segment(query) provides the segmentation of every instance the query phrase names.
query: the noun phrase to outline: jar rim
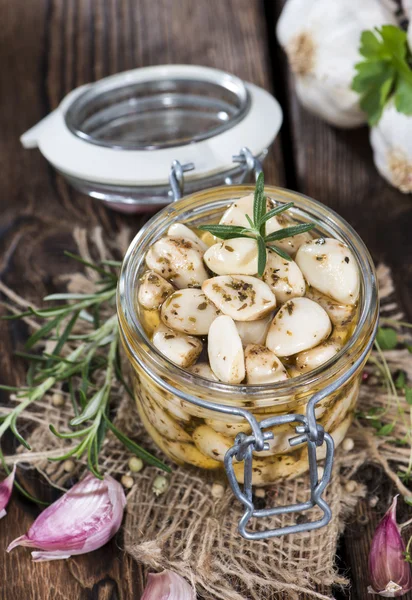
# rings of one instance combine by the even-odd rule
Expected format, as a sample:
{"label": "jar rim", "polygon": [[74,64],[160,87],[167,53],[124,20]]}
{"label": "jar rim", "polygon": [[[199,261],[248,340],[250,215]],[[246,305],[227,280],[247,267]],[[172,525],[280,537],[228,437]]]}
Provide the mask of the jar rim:
{"label": "jar rim", "polygon": [[[341,217],[334,211],[325,205],[305,195],[276,186],[265,186],[265,192],[276,201],[295,203],[290,213],[295,213],[315,221],[321,228],[331,232],[331,236],[341,240],[351,249],[357,261],[360,272],[361,284],[359,318],[352,336],[336,355],[318,368],[287,380],[270,384],[249,385],[243,384],[231,384],[210,380],[189,372],[173,363],[157,350],[148,337],[139,319],[134,305],[135,293],[135,276],[148,247],[163,235],[170,225],[178,219],[182,222],[199,206],[204,206],[221,201],[223,207],[235,199],[249,194],[254,191],[254,186],[248,185],[215,187],[195,193],[167,206],[151,218],[137,234],[129,246],[124,259],[119,280],[117,303],[121,331],[128,351],[138,363],[145,362],[150,370],[159,369],[164,377],[176,387],[176,393],[182,385],[191,387],[196,396],[196,390],[206,393],[215,392],[225,398],[248,395],[270,400],[272,405],[277,402],[274,396],[280,396],[279,402],[284,402],[284,398],[291,394],[303,393],[317,384],[326,383],[331,378],[341,372],[353,362],[372,336],[378,313],[378,299],[375,269],[370,253],[356,231]],[[136,344],[130,344],[130,339],[134,340]]]}

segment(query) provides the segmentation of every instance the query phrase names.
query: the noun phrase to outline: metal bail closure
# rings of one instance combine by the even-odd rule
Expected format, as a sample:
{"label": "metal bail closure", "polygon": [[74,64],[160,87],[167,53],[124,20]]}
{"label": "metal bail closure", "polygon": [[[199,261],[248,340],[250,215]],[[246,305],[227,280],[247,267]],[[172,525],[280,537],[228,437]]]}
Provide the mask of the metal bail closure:
{"label": "metal bail closure", "polygon": [[182,165],[178,160],[174,160],[172,163],[169,175],[169,181],[174,202],[182,198],[184,190],[184,173],[191,171],[195,169],[194,163],[189,163]]}
{"label": "metal bail closure", "polygon": [[[370,351],[376,334],[378,323],[376,322],[369,341],[361,353],[348,369],[329,384],[314,394],[307,403],[306,415],[292,414],[267,418],[259,423],[251,413],[244,411],[243,415],[252,427],[252,434],[248,436],[241,433],[235,438],[235,445],[227,451],[224,462],[229,482],[235,495],[246,509],[238,525],[239,533],[248,540],[266,539],[292,533],[296,533],[318,529],[328,524],[332,516],[331,509],[321,496],[330,479],[333,465],[334,447],[333,439],[316,420],[315,407],[321,401],[339,390],[356,375],[357,370],[363,365]],[[259,510],[255,510],[252,498],[252,467],[253,453],[269,449],[266,440],[275,438],[272,431],[264,432],[265,428],[297,422],[296,430],[297,436],[288,441],[292,447],[307,443],[310,483],[310,496],[307,502]],[[271,530],[250,532],[245,529],[251,518],[262,518],[310,510],[316,506],[324,513],[321,518],[315,521],[291,525]],[[325,460],[323,476],[319,481],[316,449],[325,443]],[[244,461],[244,484],[242,490],[236,478],[233,467],[233,460]]]}
{"label": "metal bail closure", "polygon": [[[248,540],[255,540],[264,539],[321,528],[329,523],[332,514],[330,508],[323,498],[322,494],[330,479],[333,464],[334,444],[332,437],[315,421],[314,431],[307,416],[296,414],[290,414],[266,419],[257,424],[262,435],[259,440],[254,434],[248,436],[242,433],[237,435],[234,446],[228,450],[225,456],[225,467],[229,481],[234,494],[245,507],[245,512],[240,520],[238,528],[241,535]],[[297,437],[293,438],[289,442],[292,447],[303,443],[307,444],[310,479],[310,496],[308,501],[302,503],[258,510],[253,507],[252,492],[253,452],[257,452],[270,449],[266,440],[275,438],[272,431],[263,431],[267,428],[271,428],[293,422],[297,423],[296,429]],[[323,514],[321,518],[315,521],[291,525],[275,529],[263,531],[247,531],[246,526],[251,518],[262,518],[310,510],[316,506],[320,507]],[[326,445],[326,451],[324,471],[322,478],[318,480],[318,468],[316,452],[316,447]],[[236,478],[233,467],[233,460],[244,461],[244,482],[242,490]],[[314,405],[308,402],[308,412],[314,410]]]}
{"label": "metal bail closure", "polygon": [[243,164],[245,165],[245,171],[242,178],[242,183],[248,179],[250,173],[254,172],[255,181],[257,181],[258,177],[263,170],[262,163],[257,157],[253,156],[252,152],[247,147],[243,147],[239,152],[239,154],[232,157],[233,162]]}

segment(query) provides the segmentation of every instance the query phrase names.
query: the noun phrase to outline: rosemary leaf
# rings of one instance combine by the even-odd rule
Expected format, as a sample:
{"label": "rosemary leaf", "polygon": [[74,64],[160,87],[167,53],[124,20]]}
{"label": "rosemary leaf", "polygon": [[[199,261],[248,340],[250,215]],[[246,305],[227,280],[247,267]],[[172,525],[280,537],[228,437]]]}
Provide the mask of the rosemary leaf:
{"label": "rosemary leaf", "polygon": [[64,255],[75,260],[80,263],[90,268],[99,273],[109,277],[117,281],[117,277],[110,272],[103,268],[99,266],[84,259],[78,255],[75,254],[65,250]]}
{"label": "rosemary leaf", "polygon": [[32,348],[37,342],[46,337],[48,333],[52,331],[59,323],[62,317],[59,316],[47,323],[30,336],[25,345],[25,348],[28,349]]}
{"label": "rosemary leaf", "polygon": [[199,230],[206,231],[219,238],[225,240],[232,239],[240,237],[253,237],[246,233],[245,232],[245,228],[240,226],[224,225],[202,225],[198,227]]}
{"label": "rosemary leaf", "polygon": [[70,421],[70,425],[75,426],[79,425],[95,416],[97,413],[106,390],[105,388],[101,388],[89,401],[86,406],[82,412],[79,416],[74,418]]}
{"label": "rosemary leaf", "polygon": [[264,215],[261,219],[258,224],[259,230],[263,223],[265,223],[270,219],[275,216],[290,209],[294,204],[293,202],[289,202],[291,203],[284,204],[272,209]]}
{"label": "rosemary leaf", "polygon": [[265,242],[262,236],[260,234],[257,238],[258,252],[258,272],[259,276],[263,276],[263,274],[265,270],[267,258],[267,252]]}
{"label": "rosemary leaf", "polygon": [[149,453],[138,445],[124,434],[118,430],[105,414],[104,417],[108,427],[121,442],[132,452],[146,462],[146,463],[159,468],[169,473],[171,472],[171,469],[161,461]]}
{"label": "rosemary leaf", "polygon": [[255,227],[259,223],[266,212],[266,198],[264,194],[264,176],[262,171],[258,177],[256,183],[254,195],[253,214],[253,220]]}
{"label": "rosemary leaf", "polygon": [[310,223],[305,223],[307,224],[302,224],[281,229],[270,234],[265,238],[266,242],[278,241],[283,239],[307,232],[314,228],[314,224]]}
{"label": "rosemary leaf", "polygon": [[274,252],[280,256],[282,258],[288,261],[291,261],[292,259],[289,254],[284,251],[281,249],[275,246],[269,245],[271,246],[267,246],[268,249]]}

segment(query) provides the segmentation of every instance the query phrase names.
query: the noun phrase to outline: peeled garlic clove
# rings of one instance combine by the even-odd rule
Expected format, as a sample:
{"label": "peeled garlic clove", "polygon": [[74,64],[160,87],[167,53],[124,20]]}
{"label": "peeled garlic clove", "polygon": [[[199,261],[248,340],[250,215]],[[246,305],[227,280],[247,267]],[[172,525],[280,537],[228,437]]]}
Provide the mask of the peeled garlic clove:
{"label": "peeled garlic clove", "polygon": [[[295,257],[296,253],[301,245],[310,241],[313,239],[309,232],[305,232],[282,240],[271,242],[270,245],[273,245],[288,253],[291,257]],[[269,235],[269,234],[291,226],[297,225],[298,223],[284,214],[280,214],[270,219],[266,225],[266,234]]]}
{"label": "peeled garlic clove", "polygon": [[[412,120],[411,116],[397,111],[392,99],[385,106],[381,117],[378,123],[370,129],[370,141],[373,151],[374,162],[376,167],[379,172],[389,183],[397,188],[404,193],[412,193]],[[412,38],[412,27],[410,24],[409,28]]]}
{"label": "peeled garlic clove", "polygon": [[207,244],[204,243],[190,228],[185,225],[181,223],[175,223],[170,226],[168,230],[167,235],[172,238],[182,238],[187,239],[193,241],[198,248],[204,253],[208,248]]}
{"label": "peeled garlic clove", "polygon": [[333,11],[330,0],[287,0],[277,24],[277,37],[288,57],[291,69],[295,76],[297,96],[306,108],[327,121],[339,127],[355,127],[366,122],[367,116],[359,107],[359,95],[351,89],[355,66],[362,58],[359,53],[359,43],[362,30],[370,30],[384,24],[397,24],[394,11],[389,9],[389,3],[365,0],[360,4],[353,3],[349,10],[347,0],[333,0]]}
{"label": "peeled garlic clove", "polygon": [[226,383],[239,384],[245,377],[245,372],[244,355],[242,343],[234,322],[229,316],[222,315],[213,321],[209,331],[208,342],[208,352],[211,369],[219,380]]}
{"label": "peeled garlic clove", "polygon": [[276,305],[276,300],[275,296],[268,286],[261,280],[254,277],[242,275],[233,276],[228,275],[224,276],[219,276],[206,280],[202,285],[202,290],[205,294],[221,312],[237,321],[251,321],[263,318],[267,313],[272,312]]}
{"label": "peeled garlic clove", "polygon": [[138,293],[138,301],[140,305],[149,310],[157,309],[174,290],[173,286],[161,276],[153,271],[148,271],[141,277]]}
{"label": "peeled garlic clove", "polygon": [[284,259],[274,252],[268,252],[266,267],[263,275],[263,279],[270,287],[275,294],[278,303],[282,303],[295,297],[300,297],[305,295],[306,284],[303,275],[295,261],[289,261]]}
{"label": "peeled garlic clove", "polygon": [[161,323],[154,332],[152,341],[155,347],[172,362],[177,365],[183,367],[187,367],[194,363],[202,351],[202,345],[201,341],[194,337],[174,331]]}
{"label": "peeled garlic clove", "polygon": [[296,366],[302,374],[317,368],[335,356],[339,352],[340,348],[337,344],[326,342],[321,344],[310,350],[299,353],[296,357]]}
{"label": "peeled garlic clove", "polygon": [[215,244],[208,249],[204,255],[204,260],[209,269],[213,272],[219,275],[237,274],[252,275],[257,274],[258,268],[258,253],[256,240],[247,238],[236,238]]}
{"label": "peeled garlic clove", "polygon": [[[250,225],[246,217],[247,214],[251,219],[253,216],[253,211],[254,195],[249,195],[234,202],[224,214],[220,221],[220,224],[235,225],[250,228]],[[272,243],[289,253],[292,257],[295,255],[300,245],[312,239],[308,233],[303,233],[290,238],[286,238],[282,240]],[[289,226],[296,225],[296,222],[282,214],[280,214],[269,219],[266,223],[266,234],[269,234]],[[267,201],[267,212],[277,205],[270,198]]]}
{"label": "peeled garlic clove", "polygon": [[219,415],[217,419],[209,418],[205,419],[206,424],[216,431],[232,438],[236,437],[237,434],[241,432],[245,433],[249,433],[251,430],[250,424],[244,419],[240,417],[236,417],[232,415]]}
{"label": "peeled garlic clove", "polygon": [[321,306],[306,298],[296,298],[284,304],[276,315],[269,329],[266,342],[266,346],[278,356],[282,357],[291,355],[308,350],[318,345],[328,337],[331,331],[331,323],[327,314]]}
{"label": "peeled garlic clove", "polygon": [[243,345],[245,346],[249,344],[264,344],[265,342],[268,330],[273,317],[273,313],[270,313],[262,319],[251,321],[235,321],[236,327],[241,338]]}
{"label": "peeled garlic clove", "polygon": [[111,477],[106,475],[102,481],[89,473],[85,478],[75,485],[39,515],[30,528],[27,534],[16,539],[7,548],[8,553],[17,546],[24,546],[41,550],[32,552],[33,561],[55,560],[86,553],[101,547],[119,530],[122,521],[126,500],[122,486]]}
{"label": "peeled garlic clove", "polygon": [[178,288],[199,287],[209,277],[204,266],[202,253],[192,240],[184,238],[179,238],[163,237],[154,243],[154,244],[148,251],[146,255],[146,263],[149,268],[162,276],[166,279],[172,281]]}
{"label": "peeled garlic clove", "polygon": [[169,441],[170,440],[163,440],[163,444],[164,448],[162,448],[165,452],[170,454],[175,461],[181,464],[188,463],[196,467],[213,470],[222,466],[220,462],[206,455],[200,451],[193,444],[189,444]]}
{"label": "peeled garlic clove", "polygon": [[204,454],[216,460],[223,462],[225,454],[233,446],[233,439],[227,437],[215,431],[210,427],[206,425],[200,425],[193,433],[193,439],[197,448]]}
{"label": "peeled garlic clove", "polygon": [[207,363],[196,363],[198,364],[194,365],[188,369],[190,372],[201,377],[212,380],[217,381],[218,381],[217,377],[214,374],[210,367]]}
{"label": "peeled garlic clove", "polygon": [[345,328],[350,324],[354,317],[357,309],[352,305],[343,304],[335,301],[328,296],[311,287],[309,287],[306,293],[306,297],[316,302],[322,306],[327,313],[333,325],[338,328],[345,327]]}
{"label": "peeled garlic clove", "polygon": [[164,323],[173,330],[194,335],[207,335],[211,324],[215,318],[219,315],[219,312],[209,299],[205,295],[201,290],[191,288],[187,288],[174,293],[168,297],[162,306],[161,313],[161,318]]}
{"label": "peeled garlic clove", "polygon": [[188,442],[192,440],[187,432],[170,416],[165,411],[162,405],[158,405],[156,402],[151,400],[149,394],[143,395],[144,401],[144,406],[143,408],[149,421],[163,437],[175,441],[184,441]]}
{"label": "peeled garlic clove", "polygon": [[288,375],[285,368],[281,362],[271,350],[264,346],[255,344],[249,344],[245,350],[245,360],[247,380],[247,384],[262,384],[271,383],[288,379]]}
{"label": "peeled garlic clove", "polygon": [[358,267],[354,256],[347,246],[338,240],[331,238],[320,238],[300,247],[296,256],[296,261],[308,283],[321,292],[340,302],[351,305],[355,304],[359,296],[360,280]]}
{"label": "peeled garlic clove", "polygon": [[236,200],[226,211],[219,222],[220,224],[242,226],[246,228],[250,228],[250,225],[246,217],[247,214],[251,218],[253,218],[253,214],[254,194],[249,195]]}
{"label": "peeled garlic clove", "polygon": [[[220,220],[220,224],[241,226],[246,228],[250,228],[250,224],[246,216],[247,214],[253,221],[253,216],[254,194],[249,195],[236,200],[226,211]],[[276,230],[277,224],[276,217],[273,217],[266,222],[266,234]],[[274,207],[273,203],[268,198],[267,203],[267,211]]]}

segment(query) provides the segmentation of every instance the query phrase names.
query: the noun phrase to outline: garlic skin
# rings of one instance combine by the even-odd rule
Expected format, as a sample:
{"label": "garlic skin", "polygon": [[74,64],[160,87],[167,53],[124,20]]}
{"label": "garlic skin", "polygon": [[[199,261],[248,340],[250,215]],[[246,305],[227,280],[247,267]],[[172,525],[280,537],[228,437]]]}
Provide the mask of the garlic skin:
{"label": "garlic skin", "polygon": [[404,193],[412,193],[412,116],[397,112],[392,99],[386,104],[379,122],[370,129],[370,141],[373,151],[373,156],[375,165],[380,174],[392,185]]}
{"label": "garlic skin", "polygon": [[83,554],[99,548],[108,542],[120,528],[126,503],[126,499],[122,486],[110,476],[100,480],[89,473],[83,480],[76,484],[68,491],[39,515],[30,528],[27,534],[16,539],[7,547],[7,553],[18,546],[23,546],[40,549],[31,553],[35,562],[68,558],[73,555]]}
{"label": "garlic skin", "polygon": [[140,600],[196,600],[196,594],[192,587],[179,575],[169,570],[166,570],[158,574],[149,573],[147,584]]}
{"label": "garlic skin", "polygon": [[6,515],[6,507],[10,499],[12,492],[15,477],[16,467],[14,464],[13,469],[10,473],[0,484],[0,519]]}
{"label": "garlic skin", "polygon": [[297,96],[304,107],[333,125],[345,128],[355,127],[367,122],[367,117],[359,106],[359,95],[351,89],[352,80],[355,74],[354,65],[362,60],[358,50],[362,31],[386,24],[397,24],[396,18],[388,6],[376,0],[317,0],[287,0],[276,27],[278,41],[285,51],[295,78]]}
{"label": "garlic skin", "polygon": [[397,495],[395,497],[389,509],[379,524],[375,532],[371,545],[369,557],[369,571],[371,586],[368,590],[371,593],[378,594],[384,597],[398,597],[403,595],[412,589],[412,577],[411,566],[404,558],[405,548],[396,520]]}

